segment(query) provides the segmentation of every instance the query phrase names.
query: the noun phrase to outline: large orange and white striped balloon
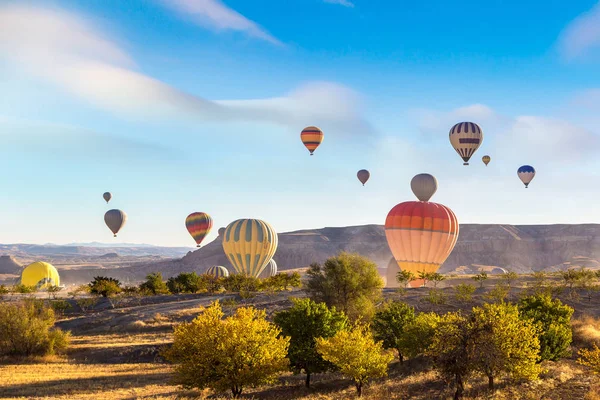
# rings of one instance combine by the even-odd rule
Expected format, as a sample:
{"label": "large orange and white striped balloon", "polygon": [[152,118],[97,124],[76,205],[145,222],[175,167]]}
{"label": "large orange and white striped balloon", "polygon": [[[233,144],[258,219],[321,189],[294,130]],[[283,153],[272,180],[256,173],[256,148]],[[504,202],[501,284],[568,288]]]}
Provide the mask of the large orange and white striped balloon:
{"label": "large orange and white striped balloon", "polygon": [[446,206],[430,202],[409,201],[401,203],[392,208],[385,221],[385,232],[389,247],[400,269],[412,272],[416,275],[420,272],[436,272],[445,261],[452,251],[458,239],[459,227],[455,214]]}
{"label": "large orange and white striped balloon", "polygon": [[310,126],[303,129],[301,133],[301,139],[306,148],[309,150],[311,156],[312,156],[317,147],[323,142],[324,135],[321,129],[314,126]]}
{"label": "large orange and white striped balloon", "polygon": [[451,144],[464,161],[463,165],[469,165],[469,160],[474,153],[479,148],[483,141],[483,133],[480,127],[476,124],[472,122],[461,122],[452,127],[449,133],[449,137]]}

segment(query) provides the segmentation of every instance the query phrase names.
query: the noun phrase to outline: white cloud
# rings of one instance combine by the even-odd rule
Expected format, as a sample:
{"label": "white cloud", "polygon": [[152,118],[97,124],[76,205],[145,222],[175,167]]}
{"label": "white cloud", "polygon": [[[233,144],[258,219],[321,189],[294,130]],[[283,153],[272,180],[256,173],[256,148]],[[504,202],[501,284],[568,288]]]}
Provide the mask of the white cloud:
{"label": "white cloud", "polygon": [[250,20],[234,10],[228,7],[219,0],[158,0],[163,4],[175,10],[179,13],[191,19],[197,24],[218,30],[232,30],[244,32],[251,36],[259,38],[278,45],[282,43],[253,21]]}
{"label": "white cloud", "polygon": [[351,2],[347,0],[324,0],[325,3],[336,4],[341,5],[347,7],[354,7],[355,5]]}
{"label": "white cloud", "polygon": [[111,112],[128,117],[146,118],[165,117],[190,118],[221,122],[242,121],[256,121],[285,125],[300,129],[305,125],[313,124],[340,130],[367,130],[369,125],[360,117],[361,109],[357,94],[350,89],[333,83],[322,82],[310,83],[282,97],[262,99],[212,101],[180,90],[134,70],[134,63],[130,56],[117,45],[92,28],[88,22],[74,14],[37,8],[10,6],[0,9],[0,54],[15,63],[18,68],[25,68],[32,73],[56,84],[63,89]]}
{"label": "white cloud", "polygon": [[589,11],[579,16],[567,26],[561,34],[559,40],[559,49],[561,53],[566,59],[571,60],[585,55],[588,50],[600,46],[600,2]]}

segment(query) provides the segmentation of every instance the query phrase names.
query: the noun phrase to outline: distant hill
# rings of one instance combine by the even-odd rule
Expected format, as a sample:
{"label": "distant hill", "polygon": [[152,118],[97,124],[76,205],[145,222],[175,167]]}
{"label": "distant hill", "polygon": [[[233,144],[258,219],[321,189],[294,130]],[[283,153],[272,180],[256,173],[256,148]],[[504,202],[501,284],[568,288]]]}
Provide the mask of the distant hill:
{"label": "distant hill", "polygon": [[0,274],[17,275],[21,273],[22,267],[13,257],[9,256],[0,256]]}
{"label": "distant hill", "polygon": [[179,258],[186,254],[190,249],[186,247],[162,247],[143,244],[116,244],[112,245],[99,243],[88,243],[86,244],[78,244],[64,245],[46,244],[42,245],[34,244],[0,244],[0,254],[22,257],[41,256],[101,256],[110,253],[117,253],[121,256],[161,256],[171,258]]}

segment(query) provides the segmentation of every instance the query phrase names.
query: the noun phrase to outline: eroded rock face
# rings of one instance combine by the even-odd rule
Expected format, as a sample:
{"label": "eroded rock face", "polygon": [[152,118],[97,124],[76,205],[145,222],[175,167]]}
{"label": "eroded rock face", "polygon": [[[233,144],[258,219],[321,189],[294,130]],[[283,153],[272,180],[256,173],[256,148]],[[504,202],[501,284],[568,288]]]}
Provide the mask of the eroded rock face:
{"label": "eroded rock face", "polygon": [[7,274],[16,275],[21,273],[22,267],[12,256],[0,256],[0,274]]}

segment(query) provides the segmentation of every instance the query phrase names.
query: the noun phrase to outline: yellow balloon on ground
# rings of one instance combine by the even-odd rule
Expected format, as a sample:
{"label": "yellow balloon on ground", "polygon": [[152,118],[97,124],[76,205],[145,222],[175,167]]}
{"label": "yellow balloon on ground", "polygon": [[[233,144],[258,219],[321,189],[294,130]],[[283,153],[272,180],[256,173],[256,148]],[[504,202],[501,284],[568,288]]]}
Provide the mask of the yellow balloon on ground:
{"label": "yellow balloon on ground", "polygon": [[34,286],[40,289],[47,288],[53,286],[60,286],[60,279],[59,274],[56,268],[50,264],[45,262],[34,262],[23,269],[19,282],[21,284],[27,286]]}
{"label": "yellow balloon on ground", "polygon": [[223,245],[224,252],[238,274],[242,274],[255,277],[259,276],[275,253],[278,245],[278,239],[276,231],[267,223],[261,220],[255,219],[239,219],[229,224],[226,229],[224,234]]}

